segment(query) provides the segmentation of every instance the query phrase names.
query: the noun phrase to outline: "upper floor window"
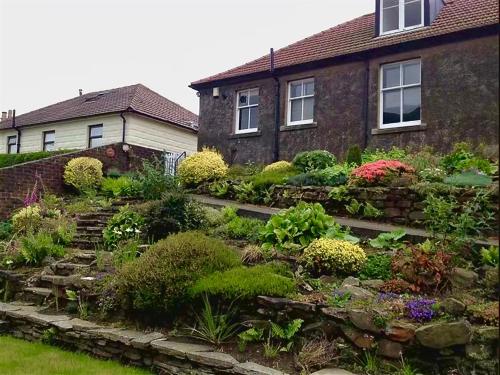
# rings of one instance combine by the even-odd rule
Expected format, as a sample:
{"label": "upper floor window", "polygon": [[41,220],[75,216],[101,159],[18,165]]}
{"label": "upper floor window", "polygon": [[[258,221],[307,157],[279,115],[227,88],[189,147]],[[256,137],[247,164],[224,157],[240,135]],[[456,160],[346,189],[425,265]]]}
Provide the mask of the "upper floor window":
{"label": "upper floor window", "polygon": [[293,81],[288,84],[288,108],[287,125],[296,125],[312,123],[314,118],[314,107],[315,85],[313,78],[296,81]]}
{"label": "upper floor window", "polygon": [[381,0],[381,13],[380,18],[381,34],[385,34],[390,33],[412,29],[418,27],[423,26],[424,14],[424,0]]}
{"label": "upper floor window", "polygon": [[15,135],[11,136],[8,136],[7,139],[7,153],[9,154],[13,154],[17,153],[17,136]]}
{"label": "upper floor window", "polygon": [[102,145],[103,131],[103,125],[101,124],[99,125],[93,125],[89,126],[89,138],[88,147],[90,148],[97,147]]}
{"label": "upper floor window", "polygon": [[245,133],[254,132],[258,130],[259,122],[259,89],[250,89],[237,92],[237,105],[236,128],[236,133]]}
{"label": "upper floor window", "polygon": [[54,151],[55,149],[55,131],[47,131],[43,132],[43,151]]}
{"label": "upper floor window", "polygon": [[398,63],[383,65],[381,68],[381,89],[380,98],[381,102],[380,119],[380,128],[391,128],[403,126],[412,126],[421,124],[421,64],[420,60],[413,60]]}

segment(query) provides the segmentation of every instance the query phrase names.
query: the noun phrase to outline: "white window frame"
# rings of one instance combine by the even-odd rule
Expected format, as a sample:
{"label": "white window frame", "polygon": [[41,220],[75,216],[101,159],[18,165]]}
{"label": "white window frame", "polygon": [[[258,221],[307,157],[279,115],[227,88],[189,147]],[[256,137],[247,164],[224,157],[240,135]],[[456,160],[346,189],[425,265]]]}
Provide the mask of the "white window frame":
{"label": "white window frame", "polygon": [[[288,82],[288,88],[287,119],[287,126],[301,125],[310,124],[314,123],[314,110],[315,102],[313,108],[313,118],[311,119],[296,121],[292,121],[291,118],[292,104],[291,106],[292,101],[298,100],[302,100],[302,113],[303,115],[304,99],[307,98],[315,98],[316,92],[315,78],[307,78],[303,79],[291,81]],[[300,82],[303,86],[305,83],[314,82],[314,93],[311,95],[304,95],[297,97],[291,98],[291,91],[292,85]]]}
{"label": "white window frame", "polygon": [[[391,30],[383,32],[384,18],[384,7],[383,0],[380,0],[380,20],[379,25],[380,31],[380,35],[385,35],[397,33],[414,29],[419,28],[424,26],[424,16],[425,0],[420,0],[421,4],[421,24],[415,25],[409,27],[405,27],[405,0],[398,0],[399,2],[397,6],[399,11],[399,25],[398,29]],[[415,2],[419,0],[415,0],[411,2]]]}
{"label": "white window frame", "polygon": [[[257,119],[257,128],[239,129],[240,117],[240,109],[258,107],[260,103],[260,93],[259,88],[252,88],[248,89],[240,90],[236,92],[236,115],[235,130],[235,134],[240,134],[253,133],[259,131],[259,119]],[[240,106],[239,99],[241,93],[247,93],[248,100],[248,104],[244,106]],[[259,103],[255,104],[250,104],[250,92],[257,92],[257,96],[259,96]],[[250,112],[249,114],[249,122],[250,120]]]}
{"label": "white window frame", "polygon": [[[18,153],[17,149],[18,137],[17,135],[11,135],[7,136],[7,154],[16,154]],[[11,138],[12,139],[15,139],[15,143],[10,143]],[[15,148],[14,149],[13,152],[11,152],[11,147]]]}
{"label": "white window frame", "polygon": [[[384,92],[389,91],[394,91],[398,88],[401,93],[405,88],[418,87],[422,87],[422,64],[421,59],[411,59],[413,60],[400,61],[400,62],[384,64],[380,66],[379,83],[379,104],[380,102],[379,111],[379,129],[386,129],[410,126],[417,126],[422,124],[422,95],[420,98],[420,120],[410,121],[403,122],[403,104],[404,96],[400,94],[400,122],[397,123],[383,124],[384,106]],[[406,64],[416,63],[417,61],[420,65],[419,83],[403,85],[403,66]],[[400,82],[399,86],[395,86],[388,88],[383,88],[384,74],[384,68],[395,66],[399,66],[400,72]]]}

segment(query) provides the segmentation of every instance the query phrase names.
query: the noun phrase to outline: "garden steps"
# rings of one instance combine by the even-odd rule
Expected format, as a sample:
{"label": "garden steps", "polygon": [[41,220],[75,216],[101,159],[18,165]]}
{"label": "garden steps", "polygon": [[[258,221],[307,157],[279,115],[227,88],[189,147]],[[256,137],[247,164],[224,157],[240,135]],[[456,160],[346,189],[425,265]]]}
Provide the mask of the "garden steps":
{"label": "garden steps", "polygon": [[34,303],[37,305],[44,305],[53,294],[52,289],[40,287],[26,287],[20,294],[16,296],[18,301],[29,302]]}
{"label": "garden steps", "polygon": [[[402,228],[406,231],[407,239],[413,242],[423,242],[432,235],[423,229],[400,226],[384,223],[356,219],[337,216],[333,216],[336,222],[344,226],[349,227],[354,234],[359,236],[372,238],[378,236],[380,233],[389,232]],[[239,215],[266,220],[271,216],[283,210],[283,209],[265,206],[242,203],[235,201],[227,200],[201,195],[192,194],[191,197],[201,203],[217,208],[232,206],[237,208]],[[498,239],[486,239],[488,240],[476,239],[476,244],[489,246],[490,245],[498,246]]]}
{"label": "garden steps", "polygon": [[51,265],[51,269],[53,270],[55,275],[62,276],[69,276],[82,271],[89,271],[91,267],[89,264],[84,264],[64,262],[57,262]]}

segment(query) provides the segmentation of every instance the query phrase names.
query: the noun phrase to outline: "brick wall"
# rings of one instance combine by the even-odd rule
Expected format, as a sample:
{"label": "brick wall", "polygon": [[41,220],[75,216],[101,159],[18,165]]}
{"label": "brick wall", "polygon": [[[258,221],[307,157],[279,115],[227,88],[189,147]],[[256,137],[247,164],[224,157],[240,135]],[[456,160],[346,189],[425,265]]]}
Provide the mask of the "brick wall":
{"label": "brick wall", "polygon": [[74,158],[84,156],[93,157],[99,159],[104,165],[103,169],[105,172],[110,168],[115,168],[123,172],[135,169],[141,165],[143,159],[162,155],[159,151],[153,150],[138,146],[130,146],[129,152],[124,152],[121,143],[120,143],[68,153],[0,169],[0,217],[5,218],[10,216],[13,210],[23,205],[23,200],[28,192],[32,189],[36,181],[42,182],[44,191],[59,194],[66,192],[66,188],[63,182],[63,177],[64,167],[68,161]]}

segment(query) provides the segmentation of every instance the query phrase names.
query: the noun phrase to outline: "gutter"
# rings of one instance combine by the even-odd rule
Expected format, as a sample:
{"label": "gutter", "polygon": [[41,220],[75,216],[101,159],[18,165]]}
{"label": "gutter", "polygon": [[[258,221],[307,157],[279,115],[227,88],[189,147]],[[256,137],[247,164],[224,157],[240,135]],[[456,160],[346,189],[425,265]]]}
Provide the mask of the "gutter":
{"label": "gutter", "polygon": [[21,134],[22,136],[21,129],[17,127],[16,126],[16,111],[14,108],[13,112],[12,123],[12,128],[16,130],[17,132],[17,138],[16,153],[18,154],[20,153],[21,145]]}
{"label": "gutter", "polygon": [[274,48],[271,48],[270,53],[271,66],[270,69],[271,75],[275,82],[275,119],[274,140],[273,157],[273,161],[275,162],[279,161],[280,153],[280,144],[279,140],[280,128],[280,107],[281,87],[279,79],[276,74],[275,71]]}
{"label": "gutter", "polygon": [[126,134],[126,119],[124,115],[125,112],[121,112],[120,115],[120,116],[122,119],[122,143],[125,144]]}

